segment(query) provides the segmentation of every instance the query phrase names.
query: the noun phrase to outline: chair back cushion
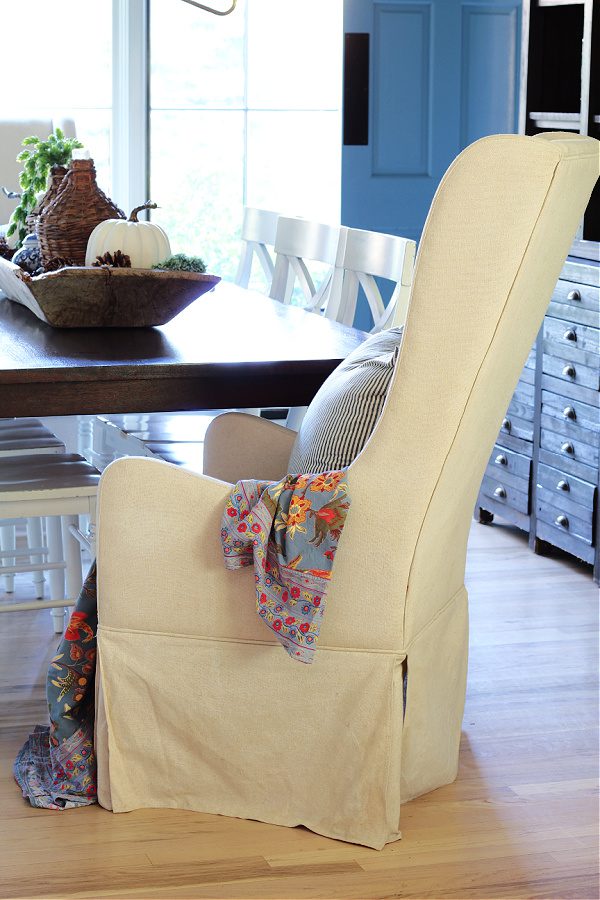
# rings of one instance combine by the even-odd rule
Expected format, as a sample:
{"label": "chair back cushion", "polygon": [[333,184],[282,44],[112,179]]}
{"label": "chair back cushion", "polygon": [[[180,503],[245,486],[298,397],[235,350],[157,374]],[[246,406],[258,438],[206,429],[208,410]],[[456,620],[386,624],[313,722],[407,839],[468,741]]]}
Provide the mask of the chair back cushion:
{"label": "chair back cushion", "polygon": [[[533,137],[502,134],[481,139],[464,150],[446,172],[434,198],[420,243],[403,342],[384,409],[371,438],[348,471],[352,508],[336,558],[337,569],[329,608],[350,591],[377,599],[377,614],[367,623],[356,616],[356,634],[368,627],[372,646],[387,647],[392,639],[408,644],[463,589],[467,539],[477,492],[501,422],[543,317],[599,172],[599,141],[575,134],[546,134]],[[373,552],[383,539],[386,553]]]}
{"label": "chair back cushion", "polygon": [[326,380],[312,401],[303,420],[290,457],[288,471],[295,473],[319,473],[347,467],[361,451],[372,432],[381,413],[392,377],[402,338],[402,328],[396,328],[373,335],[347,357]]}

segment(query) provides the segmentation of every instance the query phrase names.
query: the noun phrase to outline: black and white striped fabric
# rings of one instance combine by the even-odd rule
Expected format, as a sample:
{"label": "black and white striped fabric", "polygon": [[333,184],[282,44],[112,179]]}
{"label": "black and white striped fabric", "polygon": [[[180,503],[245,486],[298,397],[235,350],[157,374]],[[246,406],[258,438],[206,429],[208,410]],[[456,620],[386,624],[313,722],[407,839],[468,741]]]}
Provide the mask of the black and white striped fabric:
{"label": "black and white striped fabric", "polygon": [[381,413],[392,377],[402,338],[402,328],[393,328],[373,335],[347,357],[323,384],[308,408],[292,450],[288,467],[290,473],[319,473],[342,468],[349,465],[361,451],[373,430]]}

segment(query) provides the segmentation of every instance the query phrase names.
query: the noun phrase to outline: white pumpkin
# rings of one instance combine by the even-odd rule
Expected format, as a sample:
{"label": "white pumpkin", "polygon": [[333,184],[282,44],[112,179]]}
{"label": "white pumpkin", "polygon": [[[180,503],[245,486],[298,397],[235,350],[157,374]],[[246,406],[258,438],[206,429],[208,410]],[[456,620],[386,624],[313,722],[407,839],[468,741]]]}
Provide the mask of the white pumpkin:
{"label": "white pumpkin", "polygon": [[102,257],[107,252],[113,253],[118,249],[130,257],[132,268],[149,268],[169,258],[171,254],[169,239],[161,227],[152,222],[138,221],[137,215],[140,210],[157,208],[156,204],[147,203],[134,209],[128,219],[109,219],[98,224],[92,232],[88,240],[85,261],[86,266],[91,266],[98,256]]}

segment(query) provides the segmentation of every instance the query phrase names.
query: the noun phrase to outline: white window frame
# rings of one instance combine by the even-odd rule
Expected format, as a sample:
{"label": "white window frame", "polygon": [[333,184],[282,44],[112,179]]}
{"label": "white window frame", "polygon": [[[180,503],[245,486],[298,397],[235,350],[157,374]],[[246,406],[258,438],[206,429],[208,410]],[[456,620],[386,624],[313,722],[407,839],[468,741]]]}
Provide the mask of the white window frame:
{"label": "white window frame", "polygon": [[112,176],[112,198],[127,213],[148,199],[149,175],[148,157],[149,135],[149,0],[113,0],[113,60],[111,164]]}

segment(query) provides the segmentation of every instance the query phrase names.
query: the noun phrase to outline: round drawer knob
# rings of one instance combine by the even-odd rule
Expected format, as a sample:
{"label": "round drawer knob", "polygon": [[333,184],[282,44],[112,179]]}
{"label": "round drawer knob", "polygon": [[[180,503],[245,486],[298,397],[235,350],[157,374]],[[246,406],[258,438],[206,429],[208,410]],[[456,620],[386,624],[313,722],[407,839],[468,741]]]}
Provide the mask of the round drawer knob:
{"label": "round drawer knob", "polygon": [[575,409],[571,406],[567,406],[563,411],[563,416],[568,419],[575,420],[577,417]]}
{"label": "round drawer knob", "polygon": [[569,364],[562,369],[563,376],[573,379],[575,379],[576,375],[576,370],[574,366]]}
{"label": "round drawer knob", "polygon": [[555,520],[555,524],[563,528],[568,529],[569,525],[569,521],[567,516],[560,514]]}
{"label": "round drawer knob", "polygon": [[499,485],[494,491],[494,496],[498,498],[499,499],[506,499],[507,494],[505,489],[503,486]]}
{"label": "round drawer knob", "polygon": [[500,465],[506,466],[508,462],[507,457],[503,454],[499,454],[495,459],[495,464]]}
{"label": "round drawer knob", "polygon": [[581,295],[579,291],[577,290],[571,290],[567,295],[567,300],[570,301],[574,301],[576,302],[581,300]]}
{"label": "round drawer knob", "polygon": [[575,342],[577,341],[577,332],[571,328],[564,332],[563,339],[568,341]]}
{"label": "round drawer knob", "polygon": [[504,418],[502,422],[502,429],[508,432],[512,431],[511,430],[511,423],[510,419],[506,418]]}
{"label": "round drawer knob", "polygon": [[564,442],[560,448],[561,452],[570,455],[574,455],[575,451],[573,444],[570,442]]}
{"label": "round drawer knob", "polygon": [[556,489],[565,492],[569,492],[570,490],[570,486],[567,480],[562,479],[556,484]]}

